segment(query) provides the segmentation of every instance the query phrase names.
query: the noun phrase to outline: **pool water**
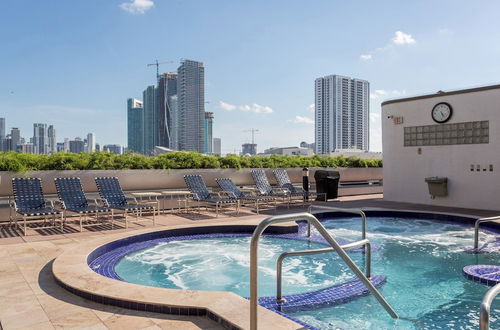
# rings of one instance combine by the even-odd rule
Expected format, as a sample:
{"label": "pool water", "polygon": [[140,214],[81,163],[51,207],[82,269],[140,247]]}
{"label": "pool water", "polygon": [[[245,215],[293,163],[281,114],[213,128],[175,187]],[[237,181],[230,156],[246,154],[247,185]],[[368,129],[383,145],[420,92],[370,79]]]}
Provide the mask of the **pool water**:
{"label": "pool water", "polygon": [[[370,218],[367,222],[367,238],[379,249],[372,254],[372,274],[387,276],[387,282],[379,289],[401,318],[397,320],[392,320],[372,296],[362,297],[345,304],[312,310],[285,312],[290,316],[317,328],[324,329],[473,329],[478,328],[479,304],[488,287],[467,280],[462,274],[462,268],[467,265],[478,264],[499,264],[500,253],[492,253],[476,255],[463,252],[472,245],[473,227],[427,220],[413,220],[393,218]],[[248,296],[249,237],[227,237],[221,238],[167,242],[129,254],[116,265],[115,270],[124,280],[140,284],[169,288],[231,291],[243,296]],[[285,295],[310,291],[341,283],[354,277],[352,273],[336,254],[320,255],[287,259],[284,264],[283,291]],[[265,236],[259,246],[259,296],[275,296],[275,260],[282,251],[325,247],[321,244]],[[324,225],[334,237],[355,241],[361,238],[361,224],[358,218],[343,218],[323,221]],[[490,325],[491,329],[500,328],[500,298],[492,307]],[[350,253],[351,258],[363,269],[365,257],[360,253]],[[494,240],[494,235],[481,233],[481,243]]]}

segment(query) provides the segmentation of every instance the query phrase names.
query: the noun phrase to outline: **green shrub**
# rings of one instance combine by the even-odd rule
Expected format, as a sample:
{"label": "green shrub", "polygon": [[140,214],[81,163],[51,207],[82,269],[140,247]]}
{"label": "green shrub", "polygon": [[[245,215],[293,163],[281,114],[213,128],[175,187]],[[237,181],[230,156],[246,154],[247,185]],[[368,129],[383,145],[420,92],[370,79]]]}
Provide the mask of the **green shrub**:
{"label": "green shrub", "polygon": [[127,153],[123,155],[117,155],[107,152],[83,153],[78,154],[61,152],[49,155],[40,155],[10,152],[0,152],[0,171],[25,172],[35,170],[89,170],[94,169],[104,170],[127,169],[175,169],[232,168],[238,169],[245,168],[281,168],[304,167],[329,167],[333,168],[340,167],[382,167],[382,159],[361,159],[354,157],[345,157],[341,156],[333,157],[317,155],[311,156],[283,156],[279,155],[246,157],[246,156],[228,155],[224,157],[206,155],[193,152],[177,152],[150,157],[132,153]]}

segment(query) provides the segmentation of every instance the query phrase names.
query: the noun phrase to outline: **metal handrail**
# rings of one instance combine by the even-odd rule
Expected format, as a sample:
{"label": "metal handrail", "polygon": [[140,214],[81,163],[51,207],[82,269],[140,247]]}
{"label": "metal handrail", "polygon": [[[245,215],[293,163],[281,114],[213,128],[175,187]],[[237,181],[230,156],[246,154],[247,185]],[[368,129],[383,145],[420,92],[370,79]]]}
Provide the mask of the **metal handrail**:
{"label": "metal handrail", "polygon": [[[347,213],[356,214],[360,215],[362,219],[362,239],[366,239],[366,216],[365,212],[360,209],[350,209],[334,207],[326,206],[311,205],[308,210],[309,213],[313,213],[311,212],[313,208],[326,210],[330,210]],[[308,231],[310,237],[310,223],[308,223]]]}
{"label": "metal handrail", "polygon": [[330,235],[326,229],[315,216],[309,213],[302,212],[293,214],[273,216],[265,219],[257,226],[253,233],[250,244],[250,330],[257,330],[258,314],[258,246],[260,238],[265,229],[272,224],[296,221],[301,220],[306,220],[312,224],[320,234],[331,246],[348,266],[375,297],[378,301],[393,318],[398,318],[398,315],[371,282],[355,264],[334,238]]}
{"label": "metal handrail", "polygon": [[[283,302],[287,301],[282,297],[282,265],[285,258],[295,256],[300,256],[317,254],[324,253],[333,252],[336,250],[331,247],[330,248],[316,249],[312,250],[292,251],[288,251],[283,253],[278,257],[277,262],[277,294],[276,298],[277,302]],[[344,250],[366,245],[368,249],[365,249],[365,261],[366,265],[365,270],[365,276],[370,279],[371,275],[371,243],[366,239],[363,240],[347,244],[340,246]]]}
{"label": "metal handrail", "polygon": [[490,310],[491,304],[497,295],[500,294],[500,283],[498,283],[487,291],[482,301],[480,309],[480,322],[479,329],[482,330],[488,330],[489,328],[489,322]]}
{"label": "metal handrail", "polygon": [[500,216],[495,216],[497,217],[491,217],[481,218],[477,220],[476,219],[475,225],[474,244],[474,249],[476,250],[478,249],[479,241],[479,225],[484,222],[496,221],[500,221]]}

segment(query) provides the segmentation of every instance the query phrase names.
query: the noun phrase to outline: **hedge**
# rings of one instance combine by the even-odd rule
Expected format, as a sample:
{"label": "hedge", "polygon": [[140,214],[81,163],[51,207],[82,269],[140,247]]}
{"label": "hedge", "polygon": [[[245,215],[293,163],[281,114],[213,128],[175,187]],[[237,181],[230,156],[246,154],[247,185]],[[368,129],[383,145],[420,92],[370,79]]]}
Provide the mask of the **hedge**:
{"label": "hedge", "polygon": [[84,153],[67,153],[63,152],[47,155],[41,155],[11,152],[0,152],[0,171],[24,172],[36,170],[108,170],[131,169],[187,169],[220,168],[282,168],[305,167],[382,167],[382,160],[376,159],[361,159],[353,157],[345,157],[341,156],[333,157],[316,155],[312,156],[285,156],[279,155],[250,157],[246,156],[229,155],[224,157],[199,154],[195,152],[177,152],[150,157],[132,153],[121,155],[106,152]]}

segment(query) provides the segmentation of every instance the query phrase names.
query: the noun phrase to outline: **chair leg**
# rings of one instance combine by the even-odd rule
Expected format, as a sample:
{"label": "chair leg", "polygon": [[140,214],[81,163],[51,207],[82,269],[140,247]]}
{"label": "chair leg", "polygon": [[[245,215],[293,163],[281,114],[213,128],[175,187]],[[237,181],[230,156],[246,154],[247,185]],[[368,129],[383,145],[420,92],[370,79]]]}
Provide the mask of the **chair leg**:
{"label": "chair leg", "polygon": [[24,228],[24,236],[27,236],[27,223],[26,216],[23,216]]}
{"label": "chair leg", "polygon": [[80,228],[80,232],[83,232],[83,227],[82,218],[82,214],[79,215]]}
{"label": "chair leg", "polygon": [[64,229],[64,212],[61,212],[61,220],[60,218],[61,226],[61,231],[65,230]]}
{"label": "chair leg", "polygon": [[154,208],[153,211],[153,224],[155,227],[156,216],[155,215],[156,213]]}
{"label": "chair leg", "polygon": [[219,205],[220,204],[216,203],[216,217],[218,217]]}
{"label": "chair leg", "polygon": [[256,199],[255,203],[256,213],[259,214],[259,203]]}

